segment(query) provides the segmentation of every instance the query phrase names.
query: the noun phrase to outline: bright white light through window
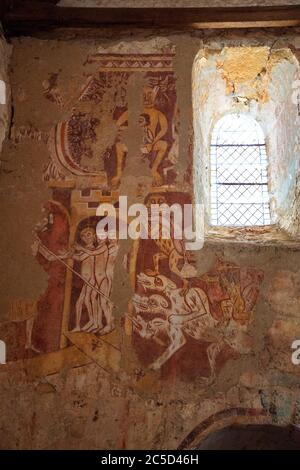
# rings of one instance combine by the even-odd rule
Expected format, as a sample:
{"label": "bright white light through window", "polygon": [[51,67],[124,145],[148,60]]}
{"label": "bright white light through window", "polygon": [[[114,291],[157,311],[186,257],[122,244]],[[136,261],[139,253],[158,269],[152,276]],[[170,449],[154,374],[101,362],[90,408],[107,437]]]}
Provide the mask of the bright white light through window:
{"label": "bright white light through window", "polygon": [[221,118],[217,123],[213,131],[210,151],[211,161],[211,224],[219,226],[257,226],[270,224],[269,198],[268,189],[267,158],[264,134],[259,124],[251,117],[241,114],[228,114]]}

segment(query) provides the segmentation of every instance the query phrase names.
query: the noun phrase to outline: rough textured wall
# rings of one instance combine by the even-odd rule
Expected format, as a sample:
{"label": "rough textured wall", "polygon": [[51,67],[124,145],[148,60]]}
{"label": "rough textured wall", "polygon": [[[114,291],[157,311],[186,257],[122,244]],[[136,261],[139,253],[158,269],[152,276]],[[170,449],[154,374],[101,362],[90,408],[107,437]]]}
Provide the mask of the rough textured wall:
{"label": "rough textured wall", "polygon": [[[135,38],[47,40],[20,38],[14,40],[10,76],[14,109],[13,125],[2,154],[6,170],[1,176],[3,231],[0,339],[7,341],[8,364],[0,366],[1,400],[0,434],[2,448],[186,448],[196,446],[208,434],[232,423],[299,424],[299,368],[291,363],[291,342],[300,336],[299,309],[300,258],[299,241],[283,236],[249,240],[231,233],[231,238],[209,237],[202,250],[191,254],[173,239],[102,241],[97,238],[95,228],[100,219],[96,212],[100,202],[109,202],[118,207],[118,195],[128,195],[128,202],[183,204],[193,199],[193,171],[192,66],[197,53],[204,49],[211,51],[247,46],[266,47],[290,48],[297,57],[295,35],[285,30],[277,38],[270,32],[231,33],[227,31],[171,35],[136,33]],[[226,75],[218,92],[232,96]],[[219,66],[232,71],[233,63]],[[201,82],[194,92],[201,93]],[[207,139],[208,126],[202,137]]]}
{"label": "rough textured wall", "polygon": [[[139,1],[133,0],[114,0],[110,1],[106,0],[60,0],[59,4],[60,6],[91,7],[160,7],[204,7],[208,6],[207,1],[183,0],[173,0],[165,1],[163,5],[156,0],[149,1],[137,0]],[[260,6],[267,5],[265,6],[280,5],[295,5],[299,4],[299,0],[289,0],[285,2],[281,0],[262,0],[258,1],[234,0],[225,3],[220,0],[215,0],[210,2],[209,7],[218,6],[222,7],[239,6],[254,6],[258,5]]]}
{"label": "rough textured wall", "polygon": [[299,72],[299,63],[292,57],[287,57],[280,63],[276,63],[273,72],[270,90],[272,107],[269,107],[268,114],[275,116],[275,118],[268,133],[268,145],[271,158],[272,172],[271,176],[272,200],[274,204],[274,211],[277,215],[280,226],[291,233],[299,236],[300,231],[299,222],[299,203],[298,199],[299,187],[299,160],[294,156],[299,154],[299,140],[298,136],[299,114],[298,100]]}
{"label": "rough textured wall", "polygon": [[10,111],[10,89],[8,77],[8,66],[10,58],[11,51],[11,47],[7,43],[2,35],[1,26],[0,24],[0,81],[0,127],[0,153],[1,151],[3,142],[6,136],[9,129]]}

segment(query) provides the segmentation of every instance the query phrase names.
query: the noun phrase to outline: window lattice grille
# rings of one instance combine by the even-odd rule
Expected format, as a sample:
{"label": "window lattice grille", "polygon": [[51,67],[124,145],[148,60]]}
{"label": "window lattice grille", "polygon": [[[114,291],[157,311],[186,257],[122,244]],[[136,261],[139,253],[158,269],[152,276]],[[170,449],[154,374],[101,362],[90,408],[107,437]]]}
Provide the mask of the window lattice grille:
{"label": "window lattice grille", "polygon": [[270,224],[267,164],[267,159],[264,135],[260,126],[254,119],[244,115],[231,114],[225,116],[219,120],[215,127],[212,135],[211,150],[211,224],[221,226],[257,226]]}

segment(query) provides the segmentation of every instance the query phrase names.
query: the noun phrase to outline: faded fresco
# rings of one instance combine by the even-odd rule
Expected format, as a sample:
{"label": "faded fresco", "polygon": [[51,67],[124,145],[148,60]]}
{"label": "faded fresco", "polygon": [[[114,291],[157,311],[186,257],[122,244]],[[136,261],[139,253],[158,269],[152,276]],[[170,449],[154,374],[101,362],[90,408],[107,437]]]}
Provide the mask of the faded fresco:
{"label": "faded fresco", "polygon": [[[82,68],[92,65],[95,70],[78,89],[69,118],[58,123],[47,132],[31,127],[21,127],[14,130],[15,143],[20,146],[24,140],[42,141],[48,149],[48,161],[41,176],[45,184],[52,190],[53,198],[44,204],[44,218],[35,226],[31,253],[48,276],[48,288],[36,301],[14,301],[11,308],[25,311],[22,332],[22,340],[10,355],[10,359],[29,358],[77,345],[84,349],[105,337],[113,336],[122,356],[120,324],[131,338],[131,346],[137,355],[137,366],[151,370],[168,370],[174,361],[180,360],[180,352],[200,350],[201,364],[197,373],[205,385],[215,381],[219,355],[224,349],[241,354],[249,353],[251,344],[247,329],[253,318],[256,302],[263,276],[262,270],[239,266],[222,259],[209,271],[201,276],[197,274],[193,252],[187,251],[185,241],[173,239],[162,239],[160,232],[155,239],[136,242],[127,257],[127,269],[134,292],[133,297],[128,299],[128,312],[123,313],[116,331],[115,304],[111,298],[119,246],[118,240],[101,240],[97,239],[96,226],[100,219],[95,213],[100,202],[109,202],[118,207],[119,189],[128,159],[127,129],[132,125],[140,139],[139,156],[135,156],[148,166],[151,177],[150,193],[143,199],[148,208],[153,204],[183,204],[191,202],[191,193],[179,191],[176,186],[179,139],[179,116],[177,104],[176,77],[173,67],[174,47],[169,45],[169,51],[102,53],[88,54]],[[64,97],[59,85],[59,73],[50,72],[41,83],[41,99],[49,101],[59,109],[64,107]],[[130,83],[137,74],[141,78],[140,97],[141,108],[136,122],[132,122],[128,93]]]}
{"label": "faded fresco", "polygon": [[[299,316],[299,241],[279,231],[259,230],[259,240],[250,229],[245,237],[243,231],[209,234],[201,251],[188,251],[187,240],[178,240],[172,234],[175,222],[171,217],[171,238],[162,238],[163,223],[153,239],[105,240],[98,238],[96,227],[102,219],[96,212],[101,203],[112,203],[119,219],[119,196],[128,196],[128,203],[143,203],[149,211],[152,204],[190,204],[201,185],[207,183],[208,163],[202,156],[208,150],[208,136],[217,105],[219,113],[234,103],[241,111],[251,102],[256,111],[268,103],[267,114],[271,116],[280,73],[272,78],[270,69],[281,61],[289,68],[289,55],[281,51],[268,55],[265,34],[254,42],[262,45],[249,63],[251,80],[244,81],[242,68],[231,65],[237,57],[243,63],[246,50],[232,52],[236,44],[250,47],[248,38],[233,36],[216,52],[217,39],[203,47],[201,37],[143,37],[97,41],[17,39],[11,73],[11,86],[15,111],[4,146],[1,171],[5,227],[26,228],[17,242],[9,230],[5,248],[8,253],[17,253],[22,263],[8,294],[9,304],[0,323],[0,340],[5,341],[7,363],[0,366],[0,382],[7,388],[11,377],[22,384],[13,397],[30,437],[14,444],[21,447],[59,448],[64,445],[94,448],[189,448],[218,425],[294,422],[300,421],[299,371],[291,361],[291,342],[300,337]],[[0,420],[1,442],[8,447],[19,436],[14,423]],[[192,63],[202,46],[195,68],[204,69],[204,81],[192,85]],[[254,92],[239,102],[232,76],[238,75],[240,95]],[[39,276],[46,281],[36,296],[31,288]],[[17,267],[12,256],[12,268],[7,260],[2,267],[2,277]],[[199,119],[193,121],[192,95],[198,93],[194,110],[199,107]],[[288,106],[280,118],[290,128],[291,114]],[[267,93],[257,99],[266,82],[272,89],[272,103]],[[264,65],[268,62],[268,80],[264,79]],[[22,210],[15,217],[15,209],[23,204]],[[0,398],[8,401],[6,388]],[[271,34],[268,45],[276,40]],[[24,265],[29,267],[23,277]],[[30,277],[35,268],[37,275]]]}
{"label": "faded fresco", "polygon": [[[93,63],[96,72],[88,77],[83,85],[78,84],[78,94],[72,105],[72,111],[69,119],[59,122],[48,133],[32,126],[14,128],[14,142],[18,146],[28,139],[46,144],[49,156],[42,177],[46,185],[52,190],[53,199],[43,205],[44,218],[36,227],[31,252],[48,276],[48,288],[37,301],[12,301],[12,311],[22,313],[25,318],[22,327],[23,341],[15,347],[9,356],[10,359],[29,357],[57,350],[70,344],[68,333],[91,333],[99,335],[107,335],[115,329],[113,310],[114,306],[110,298],[112,288],[115,262],[118,251],[118,241],[101,241],[97,239],[96,226],[99,219],[95,213],[100,202],[107,202],[117,205],[118,191],[128,152],[124,135],[130,119],[127,98],[127,88],[133,74],[140,74],[144,83],[141,93],[142,110],[135,125],[141,132],[140,157],[149,167],[153,186],[167,186],[175,182],[178,147],[176,96],[176,81],[172,64],[174,49],[165,52],[141,53],[95,53],[87,56],[82,68]],[[59,73],[52,72],[42,81],[41,98],[49,101],[61,109],[65,106],[64,98],[59,86]]]}
{"label": "faded fresco", "polygon": [[[202,357],[198,369],[204,383],[209,384],[215,379],[218,355],[224,350],[231,349],[234,353],[246,354],[251,352],[251,338],[247,330],[254,317],[256,303],[264,275],[262,270],[249,267],[241,267],[224,259],[218,259],[212,269],[199,276],[193,262],[193,252],[186,250],[184,241],[173,239],[165,240],[158,235],[156,240],[141,240],[136,251],[136,262],[133,279],[135,293],[132,299],[132,312],[128,314],[133,324],[133,343],[141,360],[147,367],[156,370],[164,366],[168,369],[173,359],[175,365],[180,359],[180,352],[203,350],[206,357]],[[147,201],[172,204],[176,202],[182,204],[189,202],[189,195],[182,193],[156,193],[149,195]],[[191,353],[189,369],[193,367],[195,356]]]}
{"label": "faded fresco", "polygon": [[[87,63],[96,63],[99,73],[88,78],[81,91],[73,113],[68,121],[58,123],[47,137],[50,159],[44,173],[44,180],[63,180],[71,176],[102,176],[109,186],[115,189],[119,186],[128,151],[124,137],[130,119],[127,98],[127,88],[133,73],[141,74],[145,83],[142,94],[142,110],[136,124],[142,131],[142,140],[140,148],[140,158],[148,163],[151,170],[154,187],[172,183],[176,176],[175,166],[178,150],[178,131],[176,121],[176,82],[172,66],[172,58],[174,54],[170,52],[163,54],[95,54],[87,58]],[[57,77],[54,73],[43,84],[45,98],[56,103],[58,107],[63,105],[57,86]],[[100,122],[109,119],[113,132]],[[110,139],[107,135],[103,136],[103,129],[110,134],[111,145],[105,146],[105,142]],[[86,112],[79,111],[84,108]]]}

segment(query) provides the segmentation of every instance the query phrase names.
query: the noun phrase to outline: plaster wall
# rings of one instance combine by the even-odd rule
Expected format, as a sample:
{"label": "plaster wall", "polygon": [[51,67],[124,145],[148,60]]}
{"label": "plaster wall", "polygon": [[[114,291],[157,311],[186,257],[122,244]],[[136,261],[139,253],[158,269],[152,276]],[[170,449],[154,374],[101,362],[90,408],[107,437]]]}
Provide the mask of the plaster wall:
{"label": "plaster wall", "polygon": [[[253,65],[252,76],[240,79],[239,92],[252,90],[253,113],[263,121],[268,112],[257,112],[260,102],[267,103],[271,111],[275,109],[276,89],[284,102],[289,95],[291,82],[297,74],[298,31],[281,30],[280,34],[270,31],[184,33],[140,32],[111,39],[103,32],[87,39],[76,36],[64,39],[13,38],[9,77],[14,113],[8,127],[2,153],[5,171],[1,175],[1,214],[2,218],[0,339],[7,343],[7,365],[0,365],[0,440],[2,448],[87,448],[91,449],[192,448],[212,432],[235,423],[252,424],[299,425],[299,367],[291,362],[291,343],[300,337],[299,307],[300,259],[298,238],[279,229],[260,238],[233,232],[226,238],[217,234],[207,239],[204,248],[191,256],[170,244],[125,240],[99,248],[97,289],[105,289],[109,302],[90,295],[81,276],[84,259],[97,261],[89,249],[83,233],[94,233],[98,202],[117,203],[119,195],[127,195],[129,203],[154,201],[183,204],[194,198],[193,184],[197,179],[204,195],[207,179],[201,158],[208,143],[211,126],[221,109],[228,110],[232,101],[230,74],[236,73],[231,62],[235,53],[246,52]],[[289,115],[298,107],[292,103],[284,111],[283,123],[286,127],[279,136],[281,161],[286,157],[285,174],[292,174],[288,193],[294,195],[293,215],[297,213],[299,202],[294,189],[299,166],[298,129]],[[290,52],[292,59],[280,59],[264,84],[253,88],[260,67],[282,50]],[[171,333],[169,315],[182,315],[190,319],[178,322]],[[195,82],[195,73],[202,55],[205,50],[205,67]],[[206,316],[204,322],[190,318],[191,311]],[[228,58],[216,66],[219,54]],[[193,177],[193,164],[199,157],[199,163]],[[77,312],[82,315],[77,329]],[[156,168],[158,154],[163,157]],[[89,301],[93,303],[90,318]]]}

